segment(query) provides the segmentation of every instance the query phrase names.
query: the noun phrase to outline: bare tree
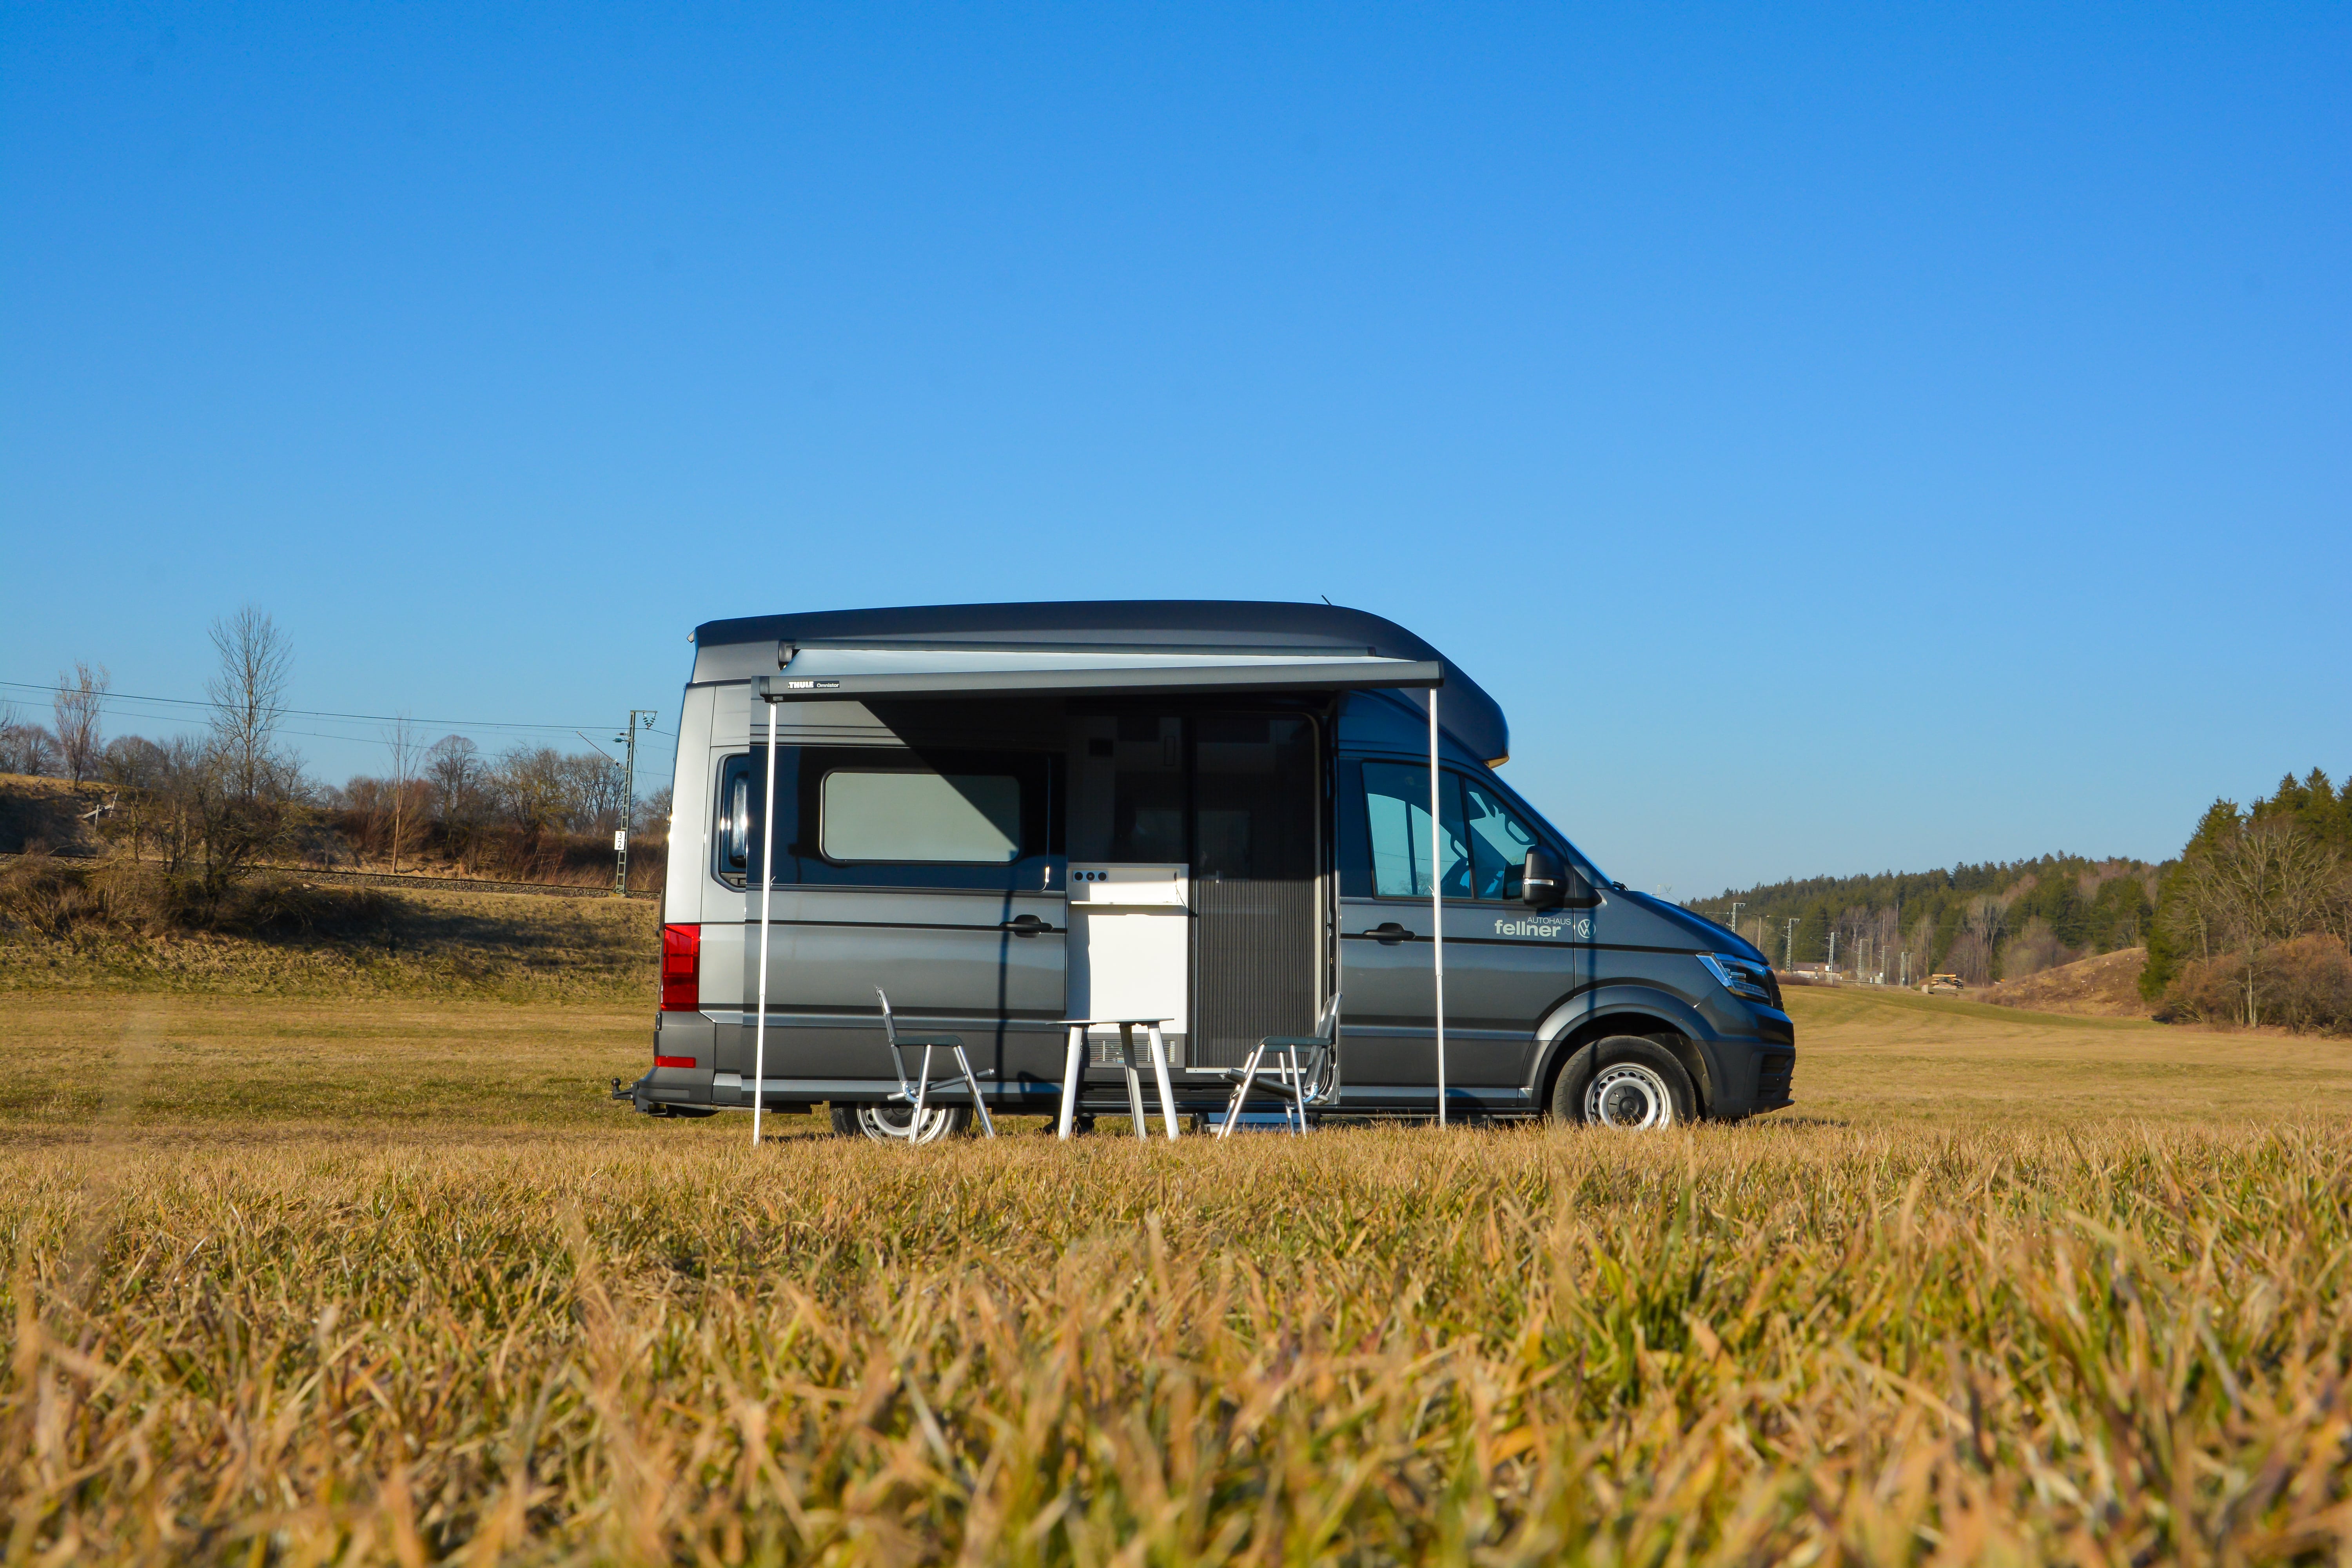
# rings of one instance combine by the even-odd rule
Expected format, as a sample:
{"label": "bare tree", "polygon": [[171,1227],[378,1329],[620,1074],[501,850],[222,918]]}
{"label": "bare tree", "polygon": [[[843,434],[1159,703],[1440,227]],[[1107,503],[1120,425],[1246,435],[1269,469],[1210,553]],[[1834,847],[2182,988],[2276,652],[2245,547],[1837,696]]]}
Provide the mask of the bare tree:
{"label": "bare tree", "polygon": [[404,712],[387,730],[384,736],[391,761],[390,779],[394,798],[394,818],[391,845],[391,873],[397,875],[406,821],[405,806],[418,779],[424,754],[422,743]]}
{"label": "bare tree", "polygon": [[60,672],[53,702],[55,733],[67,777],[77,784],[95,775],[103,748],[100,731],[101,699],[110,681],[103,666],[94,672],[86,662],[77,661],[72,677]]}
{"label": "bare tree", "polygon": [[291,647],[270,616],[257,606],[247,605],[213,624],[210,635],[221,665],[206,689],[213,704],[213,738],[227,770],[229,788],[237,795],[249,799],[269,791],[278,762],[274,735],[284,712],[283,694],[291,672]]}
{"label": "bare tree", "polygon": [[24,721],[13,703],[0,703],[0,773],[46,777],[58,767],[58,749],[47,730],[39,724]]}
{"label": "bare tree", "polygon": [[671,826],[670,820],[673,807],[671,786],[664,785],[636,804],[632,827],[633,837],[667,837]]}
{"label": "bare tree", "polygon": [[176,857],[167,856],[175,875],[191,855],[200,854],[198,893],[203,903],[216,910],[230,888],[269,854],[284,849],[294,829],[293,807],[300,787],[298,761],[279,750],[276,740],[291,660],[291,649],[267,613],[250,605],[215,623],[210,636],[221,661],[207,689],[213,705],[208,743],[171,770],[175,830],[184,836]]}
{"label": "bare tree", "polygon": [[477,743],[463,736],[451,734],[436,742],[425,756],[425,776],[433,810],[444,828],[447,848],[462,866],[471,868],[486,808],[482,765]]}
{"label": "bare tree", "polygon": [[100,764],[100,776],[121,789],[130,813],[129,833],[134,863],[142,858],[145,825],[150,813],[150,795],[159,790],[169,773],[167,750],[141,736],[120,736],[107,744]]}
{"label": "bare tree", "polygon": [[2006,904],[1996,896],[1985,895],[1974,900],[1962,922],[1964,931],[1977,938],[1981,944],[1987,981],[1997,977],[1999,949],[2010,933],[2010,912]]}

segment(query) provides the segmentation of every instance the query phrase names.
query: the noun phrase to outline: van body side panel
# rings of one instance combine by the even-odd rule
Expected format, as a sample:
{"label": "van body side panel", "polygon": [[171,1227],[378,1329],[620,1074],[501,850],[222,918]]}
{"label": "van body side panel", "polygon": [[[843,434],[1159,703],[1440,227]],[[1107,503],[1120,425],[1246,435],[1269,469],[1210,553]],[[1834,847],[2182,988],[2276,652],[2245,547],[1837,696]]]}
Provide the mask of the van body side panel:
{"label": "van body side panel", "polygon": [[702,1006],[715,1020],[715,1061],[719,1072],[743,1072],[747,1048],[740,1025],[747,956],[740,926],[748,903],[743,889],[719,877],[715,861],[719,814],[718,784],[723,758],[744,750],[750,704],[748,685],[739,682],[696,688],[709,697],[709,708],[704,741],[688,757],[681,732],[680,773],[682,792],[691,771],[690,787],[698,805],[698,852],[691,868],[699,892]]}
{"label": "van body side panel", "polygon": [[[888,864],[824,862],[824,823],[804,816],[824,794],[825,769],[920,769],[940,752],[926,746],[940,731],[967,744],[1012,728],[963,704],[939,717],[903,704],[883,716],[856,702],[806,702],[778,706],[775,872],[769,913],[765,1080],[815,1098],[880,1098],[899,1087],[880,1020],[877,985],[886,990],[904,1032],[961,1036],[975,1068],[995,1073],[991,1097],[1057,1094],[1060,1081],[1067,919],[1066,857],[1028,852],[999,868],[907,864],[903,881]],[[732,921],[705,924],[705,951],[720,956],[706,972],[705,998],[719,1014],[722,1068],[748,1082],[755,1076],[759,993],[758,931],[763,901],[757,884],[765,830],[754,822],[748,875],[707,865],[708,909],[728,909]],[[706,771],[713,799],[732,757],[751,757],[753,814],[764,817],[768,709],[738,685],[720,688],[720,715]],[[1049,797],[1048,765],[1041,756],[1031,781]]]}
{"label": "van body side panel", "polygon": [[[668,854],[660,905],[662,922],[694,924],[702,921],[706,879],[699,869],[707,854],[707,801],[698,781],[698,764],[706,752],[712,704],[709,688],[687,687],[678,711],[678,752],[672,781],[672,810],[668,833]],[[709,1102],[711,1082],[726,1032],[705,1012],[656,1012],[652,1055],[657,1059],[645,1086],[648,1100],[697,1105]],[[707,954],[701,973],[706,1010],[709,973]],[[663,1066],[662,1061],[691,1064]]]}
{"label": "van body side panel", "polygon": [[[770,931],[768,1077],[862,1079],[896,1089],[896,1072],[880,1024],[876,985],[887,990],[902,1031],[960,1035],[975,1068],[993,1069],[1005,1091],[1045,1095],[1058,1091],[1063,1037],[1053,1026],[1063,1015],[1066,907],[1059,893],[991,893],[933,889],[779,888]],[[1045,929],[1033,935],[1011,928],[1025,915]],[[753,996],[742,1005],[746,1027],[757,1020]],[[746,924],[745,944],[756,943],[756,925]]]}
{"label": "van body side panel", "polygon": [[704,766],[709,752],[714,701],[713,688],[689,686],[684,689],[679,714],[677,751],[673,775],[668,857],[664,887],[663,921],[677,923],[698,922],[705,918],[703,900],[709,882],[708,868],[711,813]]}

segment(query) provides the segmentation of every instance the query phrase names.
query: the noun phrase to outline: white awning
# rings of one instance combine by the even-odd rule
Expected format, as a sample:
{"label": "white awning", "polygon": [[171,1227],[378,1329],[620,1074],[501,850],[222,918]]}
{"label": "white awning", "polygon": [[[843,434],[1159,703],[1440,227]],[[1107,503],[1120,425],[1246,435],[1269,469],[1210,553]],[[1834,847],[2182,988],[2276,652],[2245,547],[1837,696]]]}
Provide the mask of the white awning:
{"label": "white awning", "polygon": [[780,704],[794,700],[848,701],[962,696],[1214,692],[1419,688],[1428,689],[1433,948],[1438,1122],[1447,1121],[1443,895],[1435,836],[1443,829],[1437,690],[1444,682],[1443,663],[1361,655],[1303,655],[1294,652],[1068,651],[831,645],[784,648],[782,671],[753,679],[754,695],[769,703],[759,920],[752,1138],[755,1148],[762,1136],[772,883],[773,808]]}

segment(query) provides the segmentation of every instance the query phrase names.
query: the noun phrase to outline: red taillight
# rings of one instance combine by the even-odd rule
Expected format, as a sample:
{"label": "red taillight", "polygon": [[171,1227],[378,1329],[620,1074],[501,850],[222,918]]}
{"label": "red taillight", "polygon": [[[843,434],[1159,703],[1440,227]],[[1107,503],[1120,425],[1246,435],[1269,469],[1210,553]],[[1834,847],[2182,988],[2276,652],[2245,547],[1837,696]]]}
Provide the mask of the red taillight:
{"label": "red taillight", "polygon": [[700,929],[698,924],[672,924],[662,926],[661,993],[661,1011],[698,1011],[698,957]]}
{"label": "red taillight", "polygon": [[694,1068],[697,1065],[697,1058],[689,1056],[668,1056],[657,1055],[655,1058],[655,1067],[664,1068]]}

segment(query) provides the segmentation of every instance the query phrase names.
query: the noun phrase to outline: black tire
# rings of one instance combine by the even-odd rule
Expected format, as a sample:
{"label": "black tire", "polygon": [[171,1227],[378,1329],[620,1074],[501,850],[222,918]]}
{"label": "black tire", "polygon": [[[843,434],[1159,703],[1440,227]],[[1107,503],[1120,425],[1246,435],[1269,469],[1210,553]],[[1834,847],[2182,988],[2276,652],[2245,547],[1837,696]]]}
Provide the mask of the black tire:
{"label": "black tire", "polygon": [[1696,1121],[1696,1095],[1686,1071],[1669,1051],[1654,1041],[1640,1037],[1622,1036],[1605,1038],[1578,1053],[1558,1076],[1552,1092],[1551,1114],[1559,1122],[1650,1129]]}
{"label": "black tire", "polygon": [[912,1107],[899,1103],[835,1104],[831,1109],[831,1122],[837,1136],[862,1136],[877,1142],[928,1144],[958,1135],[967,1129],[971,1118],[968,1108],[933,1104],[927,1107],[920,1134],[916,1136],[910,1128]]}

